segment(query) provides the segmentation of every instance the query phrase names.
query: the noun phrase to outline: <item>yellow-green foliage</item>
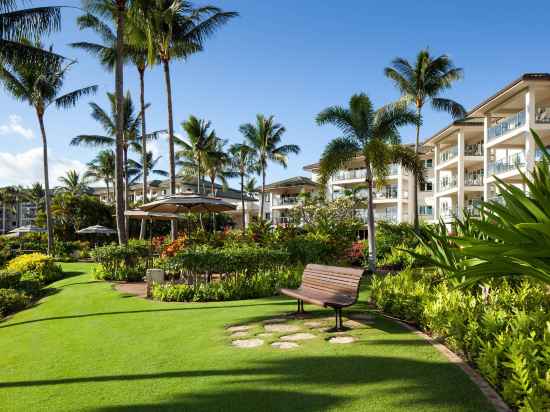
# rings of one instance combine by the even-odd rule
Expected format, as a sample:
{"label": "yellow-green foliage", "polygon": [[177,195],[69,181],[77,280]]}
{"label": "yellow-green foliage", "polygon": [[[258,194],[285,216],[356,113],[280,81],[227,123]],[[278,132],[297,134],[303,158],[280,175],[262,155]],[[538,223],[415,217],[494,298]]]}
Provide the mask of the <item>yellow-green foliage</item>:
{"label": "yellow-green foliage", "polygon": [[8,271],[21,273],[24,279],[31,279],[40,281],[42,283],[46,284],[62,278],[63,274],[61,267],[56,265],[53,257],[38,253],[21,255],[9,261],[6,268]]}

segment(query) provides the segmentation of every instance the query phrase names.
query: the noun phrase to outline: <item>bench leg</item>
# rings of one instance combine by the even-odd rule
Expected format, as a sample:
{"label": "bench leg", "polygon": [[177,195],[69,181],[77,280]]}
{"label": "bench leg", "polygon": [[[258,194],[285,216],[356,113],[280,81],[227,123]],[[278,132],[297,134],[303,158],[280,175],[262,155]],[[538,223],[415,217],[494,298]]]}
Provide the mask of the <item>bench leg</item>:
{"label": "bench leg", "polygon": [[336,325],[335,328],[338,331],[342,330],[342,317],[341,308],[335,308]]}
{"label": "bench leg", "polygon": [[305,313],[304,308],[303,302],[302,300],[298,300],[297,303],[297,313],[300,314]]}

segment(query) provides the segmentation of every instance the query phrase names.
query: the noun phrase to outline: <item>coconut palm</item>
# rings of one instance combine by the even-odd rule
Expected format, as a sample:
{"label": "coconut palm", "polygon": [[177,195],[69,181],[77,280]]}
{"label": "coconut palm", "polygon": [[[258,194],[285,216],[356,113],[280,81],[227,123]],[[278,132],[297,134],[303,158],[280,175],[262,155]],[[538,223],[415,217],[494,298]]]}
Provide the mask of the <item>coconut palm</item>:
{"label": "coconut palm", "polygon": [[90,188],[87,184],[87,180],[85,176],[73,169],[67,171],[66,175],[58,178],[58,181],[62,184],[57,189],[58,192],[63,193],[70,193],[73,195],[80,196],[86,194],[90,192]]}
{"label": "coconut palm", "polygon": [[[35,111],[40,128],[43,147],[43,160],[46,218],[48,234],[48,254],[53,252],[53,229],[50,210],[50,194],[48,164],[48,154],[47,139],[44,121],[45,110],[52,105],[62,109],[73,108],[82,97],[95,93],[97,86],[90,86],[59,95],[63,87],[66,75],[74,63],[63,64],[62,59],[53,60],[49,61],[34,63],[22,63],[9,66],[5,65],[0,68],[0,79],[9,93],[18,100],[28,103]],[[36,47],[41,47],[38,43]]]}
{"label": "coconut palm", "polygon": [[389,172],[389,166],[396,163],[411,171],[422,178],[422,167],[414,151],[400,144],[399,127],[409,124],[415,124],[418,120],[417,115],[412,111],[408,110],[405,104],[393,104],[375,110],[369,97],[365,94],[356,94],[351,97],[348,108],[337,106],[329,107],[318,114],[316,120],[319,125],[332,124],[342,132],[342,136],[335,139],[327,145],[321,157],[320,164],[321,183],[325,185],[332,176],[341,169],[350,161],[361,155],[366,171],[365,183],[368,191],[368,230],[369,270],[374,271],[376,267],[376,255],[373,192],[375,184],[381,185]]}
{"label": "coconut palm", "polygon": [[[244,186],[244,189],[248,196],[253,196],[256,192],[257,182],[255,177],[249,177],[246,182]],[[253,169],[253,172],[257,173],[257,170]]]}
{"label": "coconut palm", "polygon": [[238,175],[240,179],[240,188],[242,220],[242,227],[243,233],[246,228],[246,213],[244,196],[245,198],[245,177],[249,175],[254,170],[254,166],[258,163],[255,158],[255,152],[253,148],[243,143],[238,144],[234,144],[230,146],[229,151],[231,158],[231,164],[233,169]]}
{"label": "coconut palm", "polygon": [[[434,110],[447,112],[455,119],[463,118],[466,114],[464,107],[455,101],[447,98],[440,97],[443,92],[451,87],[454,82],[462,78],[464,70],[455,67],[450,58],[446,54],[435,57],[431,55],[428,49],[423,49],[417,54],[416,59],[412,64],[404,58],[395,58],[392,62],[392,66],[385,68],[385,75],[392,80],[401,93],[401,100],[407,104],[414,106],[419,120],[416,127],[415,151],[418,155],[420,144],[420,132],[422,121],[422,110],[429,102]],[[412,202],[414,206],[414,225],[417,232],[419,227],[418,213],[417,184],[419,179],[415,179],[414,189],[412,193]]]}
{"label": "coconut palm", "polygon": [[[171,59],[185,59],[192,54],[202,50],[206,38],[211,36],[214,32],[232,18],[238,15],[234,12],[225,12],[214,6],[205,6],[196,8],[189,2],[181,0],[137,0],[133,9],[133,19],[136,24],[144,28],[143,34],[146,38],[140,42],[148,45],[148,60],[151,65],[158,59],[162,64],[164,73],[166,90],[168,122],[169,167],[170,183],[170,194],[175,194],[176,162],[174,144],[174,135],[170,65]],[[172,235],[175,236],[175,225],[172,224]]]}
{"label": "coconut palm", "polygon": [[110,189],[110,186],[114,186],[115,172],[115,154],[113,150],[109,149],[105,150],[101,150],[94,159],[87,164],[87,170],[84,175],[84,178],[95,182],[102,181],[106,184],[107,196],[108,201],[112,200]]}
{"label": "coconut palm", "polygon": [[181,148],[176,153],[176,159],[178,159],[178,165],[182,167],[181,174],[186,175],[196,175],[197,179],[197,193],[201,193],[201,182],[204,180],[203,175],[205,158],[209,155],[213,155],[215,150],[218,139],[216,135],[215,130],[211,130],[211,122],[191,115],[188,120],[181,124],[187,135],[187,141],[176,137],[174,139],[175,144]]}
{"label": "coconut palm", "polygon": [[[128,162],[129,166],[128,172],[130,179],[130,183],[135,183],[140,180],[144,178],[145,174],[150,175],[152,174],[163,177],[167,177],[168,173],[164,170],[156,168],[161,158],[161,156],[154,158],[152,152],[148,152],[147,155],[146,166],[149,170],[145,172],[144,167],[142,164],[130,158]],[[144,201],[145,203],[145,196]]]}
{"label": "coconut palm", "polygon": [[34,38],[48,34],[54,31],[58,31],[61,26],[61,18],[60,7],[37,7],[22,9],[17,9],[17,0],[0,0],[0,59],[5,62],[14,64],[33,63],[58,60],[61,56],[36,45],[21,40],[27,38]]}
{"label": "coconut palm", "polygon": [[281,124],[275,122],[274,116],[270,116],[266,117],[259,113],[256,117],[256,124],[247,123],[240,126],[240,131],[243,135],[248,145],[253,148],[258,162],[257,166],[262,178],[260,208],[259,216],[262,220],[264,216],[264,200],[266,173],[269,161],[279,164],[286,168],[289,154],[298,154],[300,150],[299,146],[292,144],[280,145],[282,137],[286,130]]}

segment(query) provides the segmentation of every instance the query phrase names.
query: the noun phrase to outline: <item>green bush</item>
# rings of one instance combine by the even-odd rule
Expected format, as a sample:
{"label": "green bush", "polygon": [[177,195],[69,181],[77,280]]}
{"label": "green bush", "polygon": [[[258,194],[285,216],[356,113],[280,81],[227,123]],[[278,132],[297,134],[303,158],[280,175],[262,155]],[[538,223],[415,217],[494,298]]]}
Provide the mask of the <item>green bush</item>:
{"label": "green bush", "polygon": [[18,310],[22,309],[28,305],[31,301],[30,297],[23,292],[18,291],[14,289],[8,288],[0,288],[0,316],[5,316]]}
{"label": "green bush", "polygon": [[301,266],[296,268],[292,268],[273,270],[269,270],[251,275],[247,273],[240,273],[225,277],[220,282],[199,283],[192,285],[177,283],[154,284],[152,288],[152,295],[154,299],[164,301],[171,301],[188,302],[193,301],[197,302],[237,300],[266,297],[275,295],[278,289],[284,287],[295,288],[299,286],[303,269]]}
{"label": "green bush", "polygon": [[430,272],[421,273],[407,270],[397,275],[373,278],[371,297],[377,307],[387,313],[415,323],[435,337],[442,340],[450,347],[475,365],[486,379],[493,384],[507,402],[519,410],[530,411],[548,410],[550,406],[550,344],[550,296],[545,286],[526,279],[510,281],[500,280],[469,289],[458,289]]}
{"label": "green bush", "polygon": [[238,248],[225,248],[217,249],[207,246],[185,249],[177,253],[174,257],[170,257],[163,260],[162,264],[165,270],[172,273],[197,274],[227,274],[246,273],[250,275],[261,271],[272,270],[281,267],[287,266],[289,261],[289,255],[287,251],[269,249],[258,247],[246,246]]}
{"label": "green bush", "polygon": [[95,248],[90,254],[99,265],[95,267],[93,273],[96,278],[105,280],[134,281],[141,280],[145,275],[149,254],[149,244],[145,241],[138,241],[132,240],[126,246],[122,246],[114,244]]}
{"label": "green bush", "polygon": [[39,253],[21,255],[9,261],[6,268],[8,271],[21,273],[23,278],[26,280],[36,280],[43,284],[47,284],[60,279],[64,276],[61,267],[57,265],[52,257]]}
{"label": "green bush", "polygon": [[333,263],[342,256],[344,251],[327,236],[307,234],[308,235],[301,235],[288,241],[286,247],[289,253],[290,259],[293,262],[304,264],[312,263],[325,264]]}
{"label": "green bush", "polygon": [[17,288],[20,282],[21,278],[21,273],[13,271],[5,270],[0,270],[0,289],[13,289]]}

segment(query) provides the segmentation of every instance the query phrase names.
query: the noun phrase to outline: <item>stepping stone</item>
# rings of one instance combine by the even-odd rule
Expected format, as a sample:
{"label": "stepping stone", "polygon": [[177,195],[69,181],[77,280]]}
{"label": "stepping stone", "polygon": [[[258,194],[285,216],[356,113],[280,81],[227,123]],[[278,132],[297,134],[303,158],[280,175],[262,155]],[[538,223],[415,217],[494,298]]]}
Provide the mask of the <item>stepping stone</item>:
{"label": "stepping stone", "polygon": [[236,340],[232,342],[232,345],[241,348],[252,348],[260,346],[264,344],[264,341],[261,339],[246,339],[242,340]]}
{"label": "stepping stone", "polygon": [[257,335],[258,337],[263,338],[268,338],[273,336],[275,334],[271,333],[261,333]]}
{"label": "stepping stone", "polygon": [[292,342],[275,342],[271,344],[271,346],[277,349],[291,349],[299,347],[300,346],[296,343]]}
{"label": "stepping stone", "polygon": [[237,331],[239,332],[235,332],[229,337],[234,338],[243,337],[248,335],[248,332],[246,331]]}
{"label": "stepping stone", "polygon": [[358,328],[364,326],[364,323],[353,320],[346,320],[348,321],[344,321],[343,324],[345,327],[354,328]]}
{"label": "stepping stone", "polygon": [[317,328],[322,327],[322,323],[318,321],[307,321],[309,322],[304,322],[304,326],[311,328]]}
{"label": "stepping stone", "polygon": [[252,326],[244,325],[236,325],[238,326],[234,326],[227,328],[228,333],[229,332],[239,332],[248,331],[251,327]]}
{"label": "stepping stone", "polygon": [[316,336],[312,334],[308,333],[295,333],[295,334],[283,336],[279,339],[286,341],[292,341],[307,340],[316,338]]}
{"label": "stepping stone", "polygon": [[264,326],[264,327],[267,332],[272,332],[279,333],[277,332],[289,333],[296,332],[300,330],[300,327],[295,325],[279,324],[268,324]]}
{"label": "stepping stone", "polygon": [[336,336],[329,339],[329,343],[334,344],[346,344],[353,343],[355,340],[356,339],[350,336]]}
{"label": "stepping stone", "polygon": [[288,319],[282,318],[274,318],[272,319],[271,319],[264,321],[264,324],[271,324],[284,323],[288,321]]}

